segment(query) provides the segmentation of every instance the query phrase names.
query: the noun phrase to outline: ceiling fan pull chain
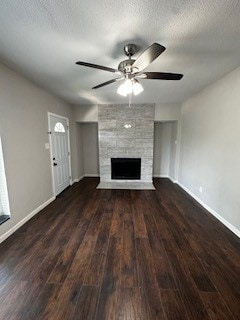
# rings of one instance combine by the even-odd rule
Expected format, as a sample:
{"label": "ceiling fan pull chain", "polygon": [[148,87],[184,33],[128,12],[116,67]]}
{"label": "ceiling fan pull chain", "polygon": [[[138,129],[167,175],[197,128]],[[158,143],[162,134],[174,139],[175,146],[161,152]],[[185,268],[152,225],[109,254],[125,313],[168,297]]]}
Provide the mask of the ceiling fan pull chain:
{"label": "ceiling fan pull chain", "polygon": [[129,99],[129,109],[131,107],[132,93],[132,92],[128,95]]}

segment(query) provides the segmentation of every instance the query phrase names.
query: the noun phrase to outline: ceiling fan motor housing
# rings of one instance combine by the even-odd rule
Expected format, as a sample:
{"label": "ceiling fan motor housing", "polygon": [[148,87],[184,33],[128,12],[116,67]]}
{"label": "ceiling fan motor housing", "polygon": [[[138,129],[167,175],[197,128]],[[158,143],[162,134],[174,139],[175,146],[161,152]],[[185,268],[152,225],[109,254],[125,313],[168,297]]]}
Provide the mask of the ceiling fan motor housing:
{"label": "ceiling fan motor housing", "polygon": [[132,64],[136,61],[133,59],[126,59],[128,60],[124,60],[120,62],[118,66],[118,70],[122,72],[123,73],[131,73],[132,71]]}
{"label": "ceiling fan motor housing", "polygon": [[134,55],[136,52],[137,48],[135,44],[128,44],[124,46],[124,51],[125,53],[128,57],[129,58],[125,60],[120,62],[118,66],[118,70],[123,73],[127,73],[128,74],[132,72],[132,64],[136,61],[133,59],[131,59],[132,55]]}

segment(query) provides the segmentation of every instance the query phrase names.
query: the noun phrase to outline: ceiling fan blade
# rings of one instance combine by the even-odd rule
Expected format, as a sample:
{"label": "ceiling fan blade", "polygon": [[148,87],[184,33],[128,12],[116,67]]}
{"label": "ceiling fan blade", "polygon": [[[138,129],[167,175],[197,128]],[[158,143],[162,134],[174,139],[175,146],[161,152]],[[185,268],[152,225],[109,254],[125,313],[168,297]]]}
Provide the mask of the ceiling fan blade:
{"label": "ceiling fan blade", "polygon": [[138,69],[137,72],[139,72],[143,70],[144,69],[156,59],[166,48],[163,46],[157,43],[154,43],[146,49],[137,59],[133,64],[132,67]]}
{"label": "ceiling fan blade", "polygon": [[102,70],[114,73],[118,73],[120,72],[116,69],[111,68],[103,66],[90,63],[79,61],[75,63],[78,65],[85,66],[85,67],[89,67]]}
{"label": "ceiling fan blade", "polygon": [[114,79],[113,79],[106,82],[100,84],[92,88],[93,89],[97,89],[104,86],[108,85],[115,82],[119,80],[122,80],[118,78]]}
{"label": "ceiling fan blade", "polygon": [[180,80],[183,76],[183,74],[172,73],[158,72],[144,72],[144,73],[136,77],[138,77],[144,79],[154,79],[171,80]]}

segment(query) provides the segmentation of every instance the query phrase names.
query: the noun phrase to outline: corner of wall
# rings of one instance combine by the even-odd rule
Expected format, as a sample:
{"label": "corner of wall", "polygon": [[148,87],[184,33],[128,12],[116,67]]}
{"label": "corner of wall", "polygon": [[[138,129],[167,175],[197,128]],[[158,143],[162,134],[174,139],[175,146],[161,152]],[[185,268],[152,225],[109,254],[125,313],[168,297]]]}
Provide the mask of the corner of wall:
{"label": "corner of wall", "polygon": [[[6,232],[2,235],[0,237],[0,243],[7,239],[10,236],[23,225],[34,216],[42,210],[53,201],[57,198],[53,197],[49,199],[34,210],[23,219],[20,221]],[[10,221],[12,220],[7,220]]]}

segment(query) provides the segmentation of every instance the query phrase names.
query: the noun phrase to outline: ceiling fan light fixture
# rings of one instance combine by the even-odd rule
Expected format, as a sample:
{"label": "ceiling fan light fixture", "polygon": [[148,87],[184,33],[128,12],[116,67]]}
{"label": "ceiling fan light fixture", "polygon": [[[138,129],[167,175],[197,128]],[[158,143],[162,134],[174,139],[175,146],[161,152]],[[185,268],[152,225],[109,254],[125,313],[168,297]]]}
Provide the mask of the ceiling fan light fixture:
{"label": "ceiling fan light fixture", "polygon": [[134,93],[134,95],[137,95],[143,91],[143,86],[137,81],[139,80],[133,79],[126,79],[124,83],[120,85],[117,91],[117,93],[121,95],[126,97],[129,94]]}
{"label": "ceiling fan light fixture", "polygon": [[127,79],[124,83],[126,93],[129,94],[131,94],[133,91],[133,83],[131,79]]}
{"label": "ceiling fan light fixture", "polygon": [[127,95],[127,94],[124,83],[120,85],[117,91],[118,94],[126,97]]}
{"label": "ceiling fan light fixture", "polygon": [[124,81],[124,83],[119,86],[117,93],[123,96],[127,96],[127,95],[132,93],[133,89],[133,84],[131,80],[129,79],[128,79]]}
{"label": "ceiling fan light fixture", "polygon": [[144,90],[143,87],[139,81],[135,79],[133,85],[133,91],[134,95],[138,95],[140,93]]}

